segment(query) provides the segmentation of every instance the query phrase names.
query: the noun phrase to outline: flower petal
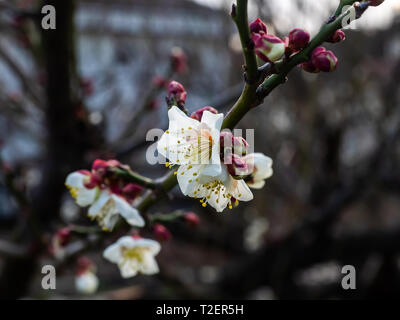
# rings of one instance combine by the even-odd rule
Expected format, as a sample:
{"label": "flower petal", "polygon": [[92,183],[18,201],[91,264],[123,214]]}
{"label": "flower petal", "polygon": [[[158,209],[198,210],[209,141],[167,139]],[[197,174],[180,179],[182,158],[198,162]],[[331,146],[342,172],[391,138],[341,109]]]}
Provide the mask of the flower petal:
{"label": "flower petal", "polygon": [[106,191],[102,190],[98,198],[90,207],[88,211],[88,215],[94,217],[101,213],[101,212],[103,208],[106,204],[110,198],[110,194]]}
{"label": "flower petal", "polygon": [[121,254],[121,247],[118,241],[105,249],[103,253],[103,257],[113,263],[120,263],[123,259],[122,255]]}
{"label": "flower petal", "polygon": [[135,226],[142,227],[145,225],[145,221],[143,219],[140,215],[137,209],[128,204],[129,203],[117,195],[113,195],[111,196],[115,203],[119,214],[131,225]]}
{"label": "flower petal", "polygon": [[73,172],[69,174],[66,179],[65,184],[70,187],[79,188],[79,189],[84,187],[84,181],[89,178],[88,176],[83,174],[79,172]]}

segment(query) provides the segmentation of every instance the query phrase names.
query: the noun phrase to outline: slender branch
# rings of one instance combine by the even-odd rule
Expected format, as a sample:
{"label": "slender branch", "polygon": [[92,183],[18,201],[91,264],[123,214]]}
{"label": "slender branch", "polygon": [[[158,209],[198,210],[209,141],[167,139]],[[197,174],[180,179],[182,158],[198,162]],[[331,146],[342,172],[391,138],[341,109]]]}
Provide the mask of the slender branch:
{"label": "slender branch", "polygon": [[156,189],[157,187],[157,183],[151,179],[141,175],[128,169],[116,168],[109,169],[120,178],[128,182],[134,183],[149,189]]}
{"label": "slender branch", "polygon": [[248,20],[247,7],[247,0],[237,0],[237,6],[233,6],[231,15],[237,27],[242,47],[245,63],[245,69],[246,79],[249,84],[257,83],[258,79],[257,61],[254,52],[254,44],[250,37],[250,33]]}

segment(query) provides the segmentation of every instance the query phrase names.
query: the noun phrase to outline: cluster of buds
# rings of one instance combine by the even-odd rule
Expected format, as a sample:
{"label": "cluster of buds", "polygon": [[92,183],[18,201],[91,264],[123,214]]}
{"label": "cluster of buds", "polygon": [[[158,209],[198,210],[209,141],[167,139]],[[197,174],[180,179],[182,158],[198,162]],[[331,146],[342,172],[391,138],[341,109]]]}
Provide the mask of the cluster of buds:
{"label": "cluster of buds", "polygon": [[85,170],[80,170],[79,172],[88,176],[89,178],[84,185],[87,189],[92,189],[97,187],[101,189],[109,188],[112,193],[120,196],[124,198],[130,202],[134,200],[142,191],[143,187],[136,184],[130,183],[126,183],[114,175],[113,168],[122,168],[127,170],[131,169],[127,165],[123,165],[116,160],[107,160],[96,159],[92,165],[91,171]]}
{"label": "cluster of buds", "polygon": [[332,51],[327,50],[323,47],[317,47],[312,53],[310,60],[300,65],[303,70],[311,73],[326,72],[332,72],[337,68],[338,60]]}
{"label": "cluster of buds", "polygon": [[285,52],[285,42],[278,37],[274,35],[268,35],[266,25],[258,18],[250,24],[251,37],[254,44],[254,50],[257,56],[261,59],[266,62],[273,62],[278,61],[282,57]]}

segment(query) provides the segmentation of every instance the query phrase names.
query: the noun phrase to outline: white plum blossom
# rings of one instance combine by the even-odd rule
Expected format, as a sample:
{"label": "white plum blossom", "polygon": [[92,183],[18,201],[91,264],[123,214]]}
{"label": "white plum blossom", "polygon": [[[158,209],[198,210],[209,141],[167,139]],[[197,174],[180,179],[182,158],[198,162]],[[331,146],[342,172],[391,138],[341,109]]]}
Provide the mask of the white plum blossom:
{"label": "white plum blossom", "polygon": [[189,117],[177,107],[173,106],[168,112],[169,122],[169,127],[163,135],[157,145],[158,152],[169,160],[166,164],[167,166],[180,165],[177,174],[186,176],[188,180],[193,177],[186,174],[185,172],[187,168],[194,169],[197,175],[203,175],[209,177],[218,176],[221,172],[221,163],[219,153],[219,136],[223,118],[223,114],[215,114],[208,111],[204,111],[201,122]]}
{"label": "white plum blossom", "polygon": [[98,197],[95,202],[91,205],[88,211],[88,216],[93,219],[96,219],[103,229],[107,231],[112,231],[119,218],[120,214],[130,225],[139,227],[143,227],[145,224],[145,222],[139,213],[137,209],[132,207],[124,198],[109,191],[106,189],[101,191]]}
{"label": "white plum blossom", "polygon": [[65,183],[69,190],[71,194],[76,201],[78,205],[84,207],[92,204],[95,200],[99,192],[99,188],[97,187],[89,189],[90,188],[85,187],[85,183],[90,182],[90,171],[80,171],[73,172],[67,176]]}
{"label": "white plum blossom", "polygon": [[161,248],[160,244],[156,241],[150,239],[146,239],[134,236],[123,236],[115,243],[106,248],[103,254],[103,257],[113,263],[117,264],[123,278],[127,278],[132,277],[140,273],[147,275],[157,274],[159,270],[155,257],[159,252]]}
{"label": "white plum blossom", "polygon": [[86,271],[86,272],[79,274],[75,276],[75,287],[77,291],[83,294],[92,294],[96,292],[98,288],[99,282],[98,278],[94,272],[90,271]]}
{"label": "white plum blossom", "polygon": [[272,176],[273,172],[272,166],[273,162],[272,159],[261,153],[253,153],[245,156],[244,159],[246,161],[248,168],[248,174],[250,175],[246,182],[249,187],[256,189],[261,189],[265,184],[266,179]]}
{"label": "white plum blossom", "polygon": [[157,148],[158,152],[168,159],[166,166],[180,165],[179,169],[175,171],[180,189],[184,195],[200,199],[203,206],[209,204],[219,212],[223,211],[227,206],[231,209],[233,200],[249,201],[254,197],[246,184],[243,180],[236,180],[231,177],[227,171],[226,165],[221,163],[220,156],[220,131],[223,119],[223,114],[215,114],[206,110],[202,114],[201,121],[196,120],[189,117],[178,108],[174,106],[168,111],[169,121],[169,127],[158,143]]}
{"label": "white plum blossom", "polygon": [[246,184],[243,180],[235,180],[228,173],[225,165],[221,163],[220,156],[220,131],[223,118],[223,114],[215,114],[206,110],[202,113],[201,121],[196,120],[189,117],[178,108],[174,106],[168,111],[169,121],[169,127],[158,143],[157,148],[158,152],[168,159],[167,166],[180,165],[179,169],[175,172],[181,190],[184,195],[200,199],[204,207],[208,203],[219,212],[223,211],[227,206],[232,207],[231,202],[233,198],[238,200],[247,201],[251,200],[253,196]]}
{"label": "white plum blossom", "polygon": [[[244,180],[235,180],[228,172],[226,165],[221,165],[221,174],[215,177],[211,180],[207,178],[200,177],[199,180],[189,181],[185,180],[182,176],[178,175],[178,183],[183,186],[186,193],[189,196],[200,199],[203,207],[207,206],[207,203],[213,207],[218,212],[222,212],[227,206],[231,210],[233,202],[240,201],[249,201],[253,199],[253,195],[249,188]],[[189,175],[192,171],[188,170]]]}
{"label": "white plum blossom", "polygon": [[90,181],[90,173],[86,174],[86,171],[78,171],[72,173],[67,176],[65,184],[69,189],[71,194],[75,199],[78,205],[84,207],[90,205],[88,212],[89,217],[98,221],[99,225],[103,227],[104,230],[111,231],[114,227],[118,220],[120,215],[130,224],[134,226],[142,227],[146,224],[138,211],[134,208],[122,197],[111,192],[108,188],[104,189],[101,189],[97,186],[89,188],[84,185]]}

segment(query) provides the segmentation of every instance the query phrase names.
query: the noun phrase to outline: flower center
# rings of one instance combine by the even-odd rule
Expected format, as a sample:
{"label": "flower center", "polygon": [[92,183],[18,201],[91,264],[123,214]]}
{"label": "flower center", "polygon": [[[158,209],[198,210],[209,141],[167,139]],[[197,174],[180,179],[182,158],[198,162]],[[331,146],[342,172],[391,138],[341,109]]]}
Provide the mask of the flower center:
{"label": "flower center", "polygon": [[139,247],[129,248],[123,247],[122,250],[122,254],[125,260],[131,260],[133,259],[139,262],[143,262],[145,254],[145,253],[149,251],[150,250],[146,247]]}
{"label": "flower center", "polygon": [[73,187],[66,185],[67,189],[68,188],[71,195],[74,199],[76,199],[78,195],[79,189],[75,187]]}

